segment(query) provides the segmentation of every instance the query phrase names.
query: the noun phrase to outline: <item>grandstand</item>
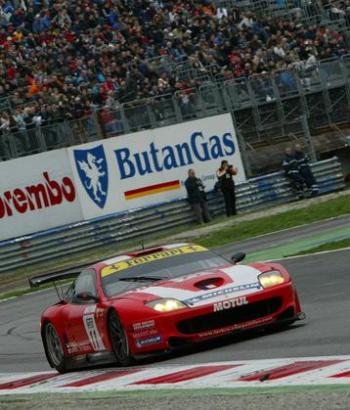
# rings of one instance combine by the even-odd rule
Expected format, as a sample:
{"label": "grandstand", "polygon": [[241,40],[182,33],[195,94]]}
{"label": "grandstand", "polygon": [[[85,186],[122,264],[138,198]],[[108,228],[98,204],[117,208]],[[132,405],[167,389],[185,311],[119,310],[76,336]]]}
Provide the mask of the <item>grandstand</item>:
{"label": "grandstand", "polygon": [[[120,134],[172,124],[225,112],[231,112],[243,145],[250,149],[274,145],[286,138],[297,137],[306,131],[300,116],[306,115],[311,132],[316,135],[333,128],[344,139],[346,134],[341,128],[350,122],[350,35],[350,1],[269,0],[165,1],[141,0],[79,0],[75,1],[53,0],[0,0],[0,159],[4,160]],[[328,150],[340,147],[340,143],[335,136],[327,146]]]}

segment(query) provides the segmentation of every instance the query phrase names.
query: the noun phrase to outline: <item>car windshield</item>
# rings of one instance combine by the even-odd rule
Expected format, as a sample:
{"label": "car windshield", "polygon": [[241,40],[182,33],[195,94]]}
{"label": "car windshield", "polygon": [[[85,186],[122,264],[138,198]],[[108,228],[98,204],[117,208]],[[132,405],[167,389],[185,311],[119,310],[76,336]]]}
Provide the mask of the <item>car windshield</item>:
{"label": "car windshield", "polygon": [[120,269],[116,272],[109,273],[104,275],[103,269],[101,273],[102,281],[102,285],[105,295],[109,297],[122,293],[159,280],[171,279],[189,274],[206,270],[224,265],[228,263],[224,258],[209,251],[202,251],[193,253],[181,254],[149,262],[139,264],[135,266],[124,269]]}

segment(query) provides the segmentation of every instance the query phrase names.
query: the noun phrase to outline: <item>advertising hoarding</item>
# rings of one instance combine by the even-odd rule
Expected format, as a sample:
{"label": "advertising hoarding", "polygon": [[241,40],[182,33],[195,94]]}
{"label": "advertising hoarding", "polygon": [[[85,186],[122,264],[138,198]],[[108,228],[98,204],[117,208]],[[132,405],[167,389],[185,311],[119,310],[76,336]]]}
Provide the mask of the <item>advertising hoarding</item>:
{"label": "advertising hoarding", "polygon": [[25,157],[0,163],[0,240],[11,238],[63,225],[81,220],[83,216],[68,157],[66,148],[45,153]]}
{"label": "advertising hoarding", "polygon": [[230,113],[217,116],[170,126],[116,137],[105,140],[69,148],[71,164],[85,219],[96,217],[130,209],[148,206],[184,197],[186,192],[183,184],[189,169],[193,168],[198,176],[203,180],[207,190],[212,190],[216,179],[215,173],[221,162],[225,159],[238,168],[238,174],[235,178],[236,182],[241,182],[246,179],[236,136]]}
{"label": "advertising hoarding", "polygon": [[184,185],[189,169],[194,168],[197,176],[202,179],[208,191],[213,189],[216,179],[216,172],[222,160],[227,160],[238,169],[238,174],[235,178],[235,182],[242,182],[246,179],[235,131],[230,114],[217,116],[152,130],[148,130],[81,145],[20,158],[0,163],[0,240],[18,237],[56,227],[118,212],[141,208],[185,197],[186,193]]}

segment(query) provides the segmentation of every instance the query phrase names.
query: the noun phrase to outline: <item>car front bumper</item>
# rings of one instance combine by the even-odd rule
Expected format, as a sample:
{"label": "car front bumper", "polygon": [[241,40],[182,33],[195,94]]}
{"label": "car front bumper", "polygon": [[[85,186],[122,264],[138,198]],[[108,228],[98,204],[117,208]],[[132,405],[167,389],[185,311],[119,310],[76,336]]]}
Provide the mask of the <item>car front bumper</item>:
{"label": "car front bumper", "polygon": [[198,307],[180,309],[173,312],[158,314],[147,321],[149,327],[136,330],[129,333],[129,344],[134,355],[145,354],[161,350],[167,350],[197,342],[229,334],[233,332],[268,326],[276,323],[291,322],[303,318],[297,293],[291,282],[268,289],[244,296],[244,304],[235,307],[229,299],[225,299],[218,303],[213,303]]}

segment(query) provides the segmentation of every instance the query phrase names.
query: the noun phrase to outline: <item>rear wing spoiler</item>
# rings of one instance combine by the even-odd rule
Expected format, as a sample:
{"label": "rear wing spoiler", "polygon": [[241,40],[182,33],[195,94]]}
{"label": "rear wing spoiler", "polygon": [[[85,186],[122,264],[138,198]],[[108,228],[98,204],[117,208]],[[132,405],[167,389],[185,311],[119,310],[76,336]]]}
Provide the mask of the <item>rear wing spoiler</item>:
{"label": "rear wing spoiler", "polygon": [[30,287],[33,288],[38,287],[45,284],[62,280],[70,279],[75,278],[80,274],[81,270],[77,270],[75,271],[59,271],[41,274],[28,279]]}

